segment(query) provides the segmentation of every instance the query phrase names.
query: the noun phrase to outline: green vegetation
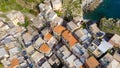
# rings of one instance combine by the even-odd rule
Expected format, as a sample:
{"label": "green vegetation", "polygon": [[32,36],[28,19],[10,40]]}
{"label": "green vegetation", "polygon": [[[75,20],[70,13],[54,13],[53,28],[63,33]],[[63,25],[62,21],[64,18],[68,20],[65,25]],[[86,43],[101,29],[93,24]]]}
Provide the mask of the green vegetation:
{"label": "green vegetation", "polygon": [[12,10],[16,10],[28,13],[31,13],[35,15],[37,12],[38,14],[38,9],[37,11],[38,7],[37,9],[38,4],[44,1],[45,0],[0,0],[0,11],[5,12]]}
{"label": "green vegetation", "polygon": [[1,62],[0,64],[0,68],[3,68],[3,64]]}
{"label": "green vegetation", "polygon": [[24,24],[18,23],[19,26],[22,26],[26,28],[30,23],[30,21],[26,16],[25,21],[25,23]]}
{"label": "green vegetation", "polygon": [[19,10],[24,12],[28,12],[29,10],[25,8],[20,6],[20,5],[16,3],[16,0],[0,0],[0,11],[6,12],[12,10]]}
{"label": "green vegetation", "polygon": [[82,28],[86,28],[86,24],[84,22],[81,27]]}
{"label": "green vegetation", "polygon": [[60,18],[62,16],[62,12],[58,10],[55,11]]}
{"label": "green vegetation", "polygon": [[82,10],[81,6],[82,0],[73,0],[75,1],[71,0],[63,0],[63,7],[65,11],[64,12],[65,19],[67,19],[69,20],[67,21],[72,20],[73,16],[76,17],[77,16],[81,16],[82,12]]}
{"label": "green vegetation", "polygon": [[113,33],[118,34],[120,35],[120,19],[115,19],[111,18],[107,19],[106,18],[102,18],[100,21],[100,28],[107,33],[110,33],[115,34]]}

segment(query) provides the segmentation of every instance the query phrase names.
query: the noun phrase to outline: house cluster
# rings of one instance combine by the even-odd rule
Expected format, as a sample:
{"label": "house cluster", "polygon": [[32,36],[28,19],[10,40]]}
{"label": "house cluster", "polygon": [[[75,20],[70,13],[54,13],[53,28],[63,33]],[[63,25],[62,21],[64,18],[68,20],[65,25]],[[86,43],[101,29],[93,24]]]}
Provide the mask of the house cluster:
{"label": "house cluster", "polygon": [[112,36],[113,37],[108,40],[106,40],[106,33],[102,31],[98,28],[96,23],[89,25],[81,18],[77,17],[73,18],[73,20],[69,22],[64,21],[63,18],[59,17],[55,11],[56,10],[61,10],[62,8],[62,1],[60,0],[54,0],[48,1],[50,0],[45,0],[45,2],[40,4],[39,3],[39,7],[40,13],[34,18],[30,19],[30,24],[26,27],[24,27],[17,24],[19,23],[24,24],[25,22],[25,18],[24,14],[19,11],[14,10],[8,13],[6,16],[8,20],[6,21],[2,20],[2,18],[0,18],[0,62],[3,64],[4,68],[119,68],[120,66],[120,36],[116,34]]}

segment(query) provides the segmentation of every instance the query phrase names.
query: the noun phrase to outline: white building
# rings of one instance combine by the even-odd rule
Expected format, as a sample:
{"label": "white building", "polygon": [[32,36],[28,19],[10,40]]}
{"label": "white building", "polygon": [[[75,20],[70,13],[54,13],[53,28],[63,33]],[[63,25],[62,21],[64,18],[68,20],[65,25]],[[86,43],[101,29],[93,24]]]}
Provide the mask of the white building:
{"label": "white building", "polygon": [[54,10],[61,10],[62,8],[62,0],[52,0],[53,11]]}
{"label": "white building", "polygon": [[3,57],[8,56],[8,54],[6,50],[4,49],[6,48],[0,48],[0,59]]}
{"label": "white building", "polygon": [[15,26],[18,26],[18,22],[22,24],[24,23],[25,19],[24,15],[19,11],[12,10],[12,11],[7,14],[7,17],[12,21]]}

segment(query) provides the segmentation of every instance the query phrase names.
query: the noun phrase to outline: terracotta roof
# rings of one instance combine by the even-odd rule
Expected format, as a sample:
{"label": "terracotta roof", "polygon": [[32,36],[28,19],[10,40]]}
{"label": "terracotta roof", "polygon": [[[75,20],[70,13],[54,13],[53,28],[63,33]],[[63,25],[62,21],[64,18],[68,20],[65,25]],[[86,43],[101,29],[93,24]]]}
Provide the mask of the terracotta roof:
{"label": "terracotta roof", "polygon": [[48,33],[44,36],[44,40],[45,40],[49,41],[52,36],[50,33]]}
{"label": "terracotta roof", "polygon": [[88,58],[88,61],[87,59],[86,63],[88,67],[89,68],[96,68],[99,64],[99,62],[94,58],[96,57],[91,56],[93,57]]}
{"label": "terracotta roof", "polygon": [[77,42],[77,41],[71,33],[69,35],[69,40],[68,38],[69,42],[70,47],[74,46]]}
{"label": "terracotta roof", "polygon": [[62,37],[69,43],[70,47],[74,46],[75,43],[76,45],[77,41],[73,35],[67,30],[62,33]]}
{"label": "terracotta roof", "polygon": [[83,65],[78,68],[84,68]]}
{"label": "terracotta roof", "polygon": [[61,34],[65,29],[66,31],[66,28],[60,25],[56,26],[53,30],[55,32],[59,34]]}
{"label": "terracotta roof", "polygon": [[17,58],[13,58],[11,61],[11,65],[5,68],[13,68],[18,65],[19,65],[19,62]]}
{"label": "terracotta roof", "polygon": [[62,36],[66,41],[69,37],[69,33],[71,33],[67,30],[62,33]]}
{"label": "terracotta roof", "polygon": [[46,45],[45,43],[41,45],[39,49],[41,52],[45,53],[49,53],[51,49],[50,48],[47,44]]}

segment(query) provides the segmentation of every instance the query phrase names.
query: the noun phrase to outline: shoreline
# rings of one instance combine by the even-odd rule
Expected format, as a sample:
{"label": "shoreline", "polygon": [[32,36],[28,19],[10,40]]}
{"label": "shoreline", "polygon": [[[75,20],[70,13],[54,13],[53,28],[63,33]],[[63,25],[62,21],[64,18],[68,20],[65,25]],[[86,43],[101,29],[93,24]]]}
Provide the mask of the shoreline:
{"label": "shoreline", "polygon": [[92,0],[90,3],[86,2],[85,1],[85,6],[83,6],[83,10],[84,12],[93,11],[104,1],[102,0]]}

